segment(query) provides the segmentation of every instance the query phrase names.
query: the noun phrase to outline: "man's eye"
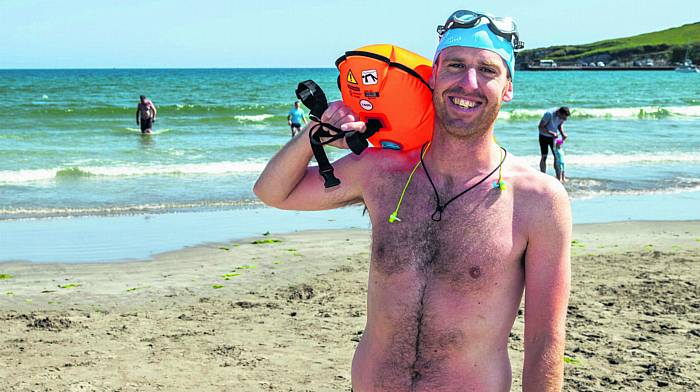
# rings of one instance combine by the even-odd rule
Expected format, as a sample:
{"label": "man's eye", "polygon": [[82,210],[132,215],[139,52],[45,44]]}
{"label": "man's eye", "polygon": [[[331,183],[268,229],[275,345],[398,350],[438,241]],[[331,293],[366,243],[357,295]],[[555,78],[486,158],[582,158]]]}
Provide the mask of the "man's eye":
{"label": "man's eye", "polygon": [[481,67],[480,70],[481,72],[491,74],[495,74],[496,72],[493,68],[485,67]]}
{"label": "man's eye", "polygon": [[450,69],[451,68],[460,69],[464,68],[464,65],[459,63],[451,63],[453,64],[449,64]]}

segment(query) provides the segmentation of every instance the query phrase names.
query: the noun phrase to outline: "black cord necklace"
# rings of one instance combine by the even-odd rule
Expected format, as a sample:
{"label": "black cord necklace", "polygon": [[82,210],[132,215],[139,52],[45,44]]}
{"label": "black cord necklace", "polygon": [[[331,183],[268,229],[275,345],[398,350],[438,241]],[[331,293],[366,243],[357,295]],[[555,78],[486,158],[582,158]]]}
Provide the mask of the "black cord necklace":
{"label": "black cord necklace", "polygon": [[460,197],[476,187],[485,181],[501,168],[507,156],[507,151],[504,147],[500,146],[504,153],[503,157],[497,167],[475,184],[453,197],[443,204],[441,204],[439,194],[429,174],[426,166],[423,160],[423,154],[427,144],[427,143],[422,146],[420,157],[420,163],[434,191],[436,198],[436,207],[435,211],[431,216],[432,221],[441,221],[442,213],[449,204]]}

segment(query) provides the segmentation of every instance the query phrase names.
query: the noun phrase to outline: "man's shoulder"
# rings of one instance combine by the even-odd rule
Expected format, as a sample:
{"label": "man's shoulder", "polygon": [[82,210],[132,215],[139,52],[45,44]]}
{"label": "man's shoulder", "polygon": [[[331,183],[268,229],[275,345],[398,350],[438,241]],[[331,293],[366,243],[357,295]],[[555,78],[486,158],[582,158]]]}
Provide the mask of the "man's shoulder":
{"label": "man's shoulder", "polygon": [[535,169],[520,158],[516,157],[512,157],[512,161],[510,167],[512,175],[512,186],[517,196],[516,201],[524,210],[540,212],[564,206],[564,202],[568,202],[568,195],[562,184],[555,178],[539,171]]}
{"label": "man's shoulder", "polygon": [[401,151],[379,148],[367,148],[359,157],[352,153],[348,155],[353,159],[359,161],[362,170],[367,177],[383,176],[401,171],[410,170],[418,161],[419,150]]}
{"label": "man's shoulder", "polygon": [[[362,157],[373,164],[373,165],[388,169],[397,168],[404,166],[414,158],[418,160],[418,150],[404,151],[382,148],[371,147],[373,148],[368,148],[362,153]],[[417,163],[417,160],[412,163]]]}
{"label": "man's shoulder", "polygon": [[[348,183],[352,182],[360,186],[364,191],[372,193],[374,190],[379,189],[398,175],[401,175],[412,168],[405,169],[412,163],[410,157],[415,153],[417,161],[419,155],[413,151],[406,152],[375,148],[367,148],[359,155],[349,152],[344,156],[333,163],[338,177],[347,179]],[[412,164],[415,165],[415,159]]]}

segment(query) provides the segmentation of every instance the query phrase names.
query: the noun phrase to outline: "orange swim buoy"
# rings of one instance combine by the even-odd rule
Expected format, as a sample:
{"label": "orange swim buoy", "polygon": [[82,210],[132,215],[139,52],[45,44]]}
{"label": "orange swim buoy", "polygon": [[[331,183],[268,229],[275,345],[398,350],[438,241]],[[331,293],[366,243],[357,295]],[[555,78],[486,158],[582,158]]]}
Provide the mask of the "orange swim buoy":
{"label": "orange swim buoy", "polygon": [[427,85],[432,72],[432,64],[430,60],[407,50],[390,44],[379,44],[366,46],[347,52],[335,62],[339,71],[338,84],[344,103],[359,115],[361,121],[375,120],[381,123],[381,129],[368,139],[373,146],[400,150],[410,150],[418,148],[431,139],[434,119],[434,111],[432,103],[432,89]]}

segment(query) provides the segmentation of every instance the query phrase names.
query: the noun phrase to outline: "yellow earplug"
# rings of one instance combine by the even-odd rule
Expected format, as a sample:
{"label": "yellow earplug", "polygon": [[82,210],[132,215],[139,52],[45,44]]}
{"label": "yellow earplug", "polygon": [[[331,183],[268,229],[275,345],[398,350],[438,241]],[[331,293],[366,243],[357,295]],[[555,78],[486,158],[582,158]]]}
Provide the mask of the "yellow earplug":
{"label": "yellow earplug", "polygon": [[398,212],[401,205],[407,189],[412,180],[413,177],[419,165],[421,164],[422,158],[424,158],[427,151],[430,146],[431,142],[428,142],[422,146],[420,157],[421,157],[412,170],[399,198],[396,208],[390,216],[388,220],[388,223],[401,222],[401,220],[398,216]]}
{"label": "yellow earplug", "polygon": [[[501,192],[502,191],[508,190],[505,181],[503,181],[502,172],[502,164],[504,159],[503,154],[503,150],[501,146],[501,153],[499,154],[501,157],[501,165],[499,165],[499,176],[498,180],[494,184],[494,188],[499,188]],[[498,146],[498,144],[494,134],[494,143],[495,141]]]}

